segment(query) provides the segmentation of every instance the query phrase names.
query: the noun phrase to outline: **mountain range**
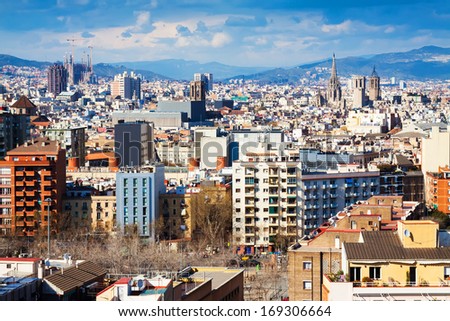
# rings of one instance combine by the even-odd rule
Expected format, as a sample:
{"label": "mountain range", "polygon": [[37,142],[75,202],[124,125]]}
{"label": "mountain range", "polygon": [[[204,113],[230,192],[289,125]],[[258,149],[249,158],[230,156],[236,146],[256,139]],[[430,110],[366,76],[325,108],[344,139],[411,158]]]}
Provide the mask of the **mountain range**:
{"label": "mountain range", "polygon": [[[154,61],[123,62],[108,64],[104,63],[94,64],[94,70],[98,76],[111,77],[124,71],[133,71],[150,80],[167,80],[171,79],[186,80],[192,80],[194,73],[200,73],[209,72],[213,74],[214,80],[225,80],[243,78],[265,83],[294,83],[305,77],[329,77],[331,62],[331,58],[313,63],[299,65],[291,68],[241,67],[222,64],[217,62],[203,63],[179,59],[170,59]],[[445,48],[434,46],[428,46],[404,52],[386,53],[368,56],[336,58],[338,76],[348,77],[354,75],[360,75],[369,76],[372,72],[374,65],[379,76],[383,78],[395,77],[399,79],[410,80],[441,80],[450,79],[450,48]],[[0,55],[0,67],[5,65],[26,66],[44,69],[53,63],[27,60],[8,55]]]}

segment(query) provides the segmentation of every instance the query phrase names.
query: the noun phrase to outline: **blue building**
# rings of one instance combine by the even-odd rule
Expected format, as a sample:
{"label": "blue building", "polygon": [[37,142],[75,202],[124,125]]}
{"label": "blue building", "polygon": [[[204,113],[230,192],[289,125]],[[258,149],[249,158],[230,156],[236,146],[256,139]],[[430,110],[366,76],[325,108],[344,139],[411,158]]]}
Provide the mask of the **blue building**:
{"label": "blue building", "polygon": [[165,192],[166,188],[164,182],[164,165],[159,164],[149,166],[129,169],[116,174],[117,224],[122,231],[126,232],[125,227],[136,227],[140,236],[149,238],[154,240],[155,236],[155,224],[159,215],[159,195]]}

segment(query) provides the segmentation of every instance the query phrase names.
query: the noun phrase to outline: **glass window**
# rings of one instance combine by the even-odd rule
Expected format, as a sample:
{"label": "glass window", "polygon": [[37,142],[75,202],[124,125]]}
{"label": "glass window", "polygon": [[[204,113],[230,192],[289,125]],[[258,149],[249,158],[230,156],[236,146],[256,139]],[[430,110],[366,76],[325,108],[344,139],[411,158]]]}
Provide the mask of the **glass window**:
{"label": "glass window", "polygon": [[374,280],[379,279],[381,279],[381,267],[369,267],[369,277]]}
{"label": "glass window", "polygon": [[306,290],[311,290],[312,286],[312,282],[310,281],[303,281],[303,289]]}
{"label": "glass window", "polygon": [[444,278],[450,278],[450,266],[446,266],[448,267],[444,267]]}
{"label": "glass window", "polygon": [[303,269],[306,270],[311,270],[312,268],[312,262],[310,261],[304,261],[303,264]]}
{"label": "glass window", "polygon": [[128,178],[125,178],[124,181],[124,186],[127,187],[128,185]]}

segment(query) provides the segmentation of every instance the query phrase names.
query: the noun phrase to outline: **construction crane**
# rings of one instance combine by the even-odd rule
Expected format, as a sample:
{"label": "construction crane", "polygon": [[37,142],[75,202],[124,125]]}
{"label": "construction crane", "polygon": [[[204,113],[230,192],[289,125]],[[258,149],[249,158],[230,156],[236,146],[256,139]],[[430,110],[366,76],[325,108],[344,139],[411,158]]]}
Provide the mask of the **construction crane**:
{"label": "construction crane", "polygon": [[89,63],[89,68],[90,72],[93,72],[93,46],[88,46],[88,47],[90,50],[89,58],[88,65]]}
{"label": "construction crane", "polygon": [[75,43],[74,45],[75,41],[77,41],[81,39],[71,38],[67,38],[69,39],[65,39],[69,42],[71,42],[71,56],[72,62],[73,64],[74,56],[74,49]]}

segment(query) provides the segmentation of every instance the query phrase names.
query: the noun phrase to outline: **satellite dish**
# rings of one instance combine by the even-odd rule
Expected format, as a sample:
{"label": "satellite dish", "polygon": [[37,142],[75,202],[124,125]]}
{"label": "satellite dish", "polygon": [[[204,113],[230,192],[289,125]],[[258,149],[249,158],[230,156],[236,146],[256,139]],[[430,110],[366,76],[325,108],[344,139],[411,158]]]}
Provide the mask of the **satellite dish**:
{"label": "satellite dish", "polygon": [[406,237],[410,237],[411,235],[410,231],[406,229],[405,228],[404,234]]}

